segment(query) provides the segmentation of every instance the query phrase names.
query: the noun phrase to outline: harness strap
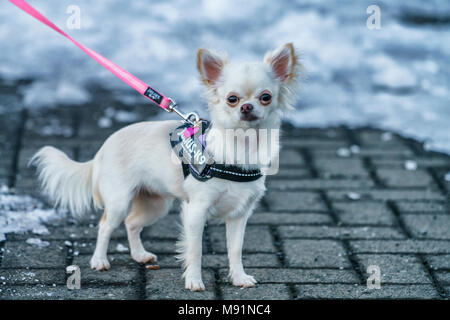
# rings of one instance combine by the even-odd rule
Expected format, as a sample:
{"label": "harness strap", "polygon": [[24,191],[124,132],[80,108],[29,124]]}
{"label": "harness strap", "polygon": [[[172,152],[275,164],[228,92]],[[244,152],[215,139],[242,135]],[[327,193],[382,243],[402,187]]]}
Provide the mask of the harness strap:
{"label": "harness strap", "polygon": [[216,163],[209,166],[207,170],[206,174],[202,175],[196,171],[194,167],[182,162],[182,166],[183,172],[185,179],[190,173],[196,179],[202,181],[206,181],[212,178],[218,178],[236,182],[249,182],[257,180],[262,177],[261,171],[257,169],[255,170],[243,170],[241,167],[232,165],[216,164]]}

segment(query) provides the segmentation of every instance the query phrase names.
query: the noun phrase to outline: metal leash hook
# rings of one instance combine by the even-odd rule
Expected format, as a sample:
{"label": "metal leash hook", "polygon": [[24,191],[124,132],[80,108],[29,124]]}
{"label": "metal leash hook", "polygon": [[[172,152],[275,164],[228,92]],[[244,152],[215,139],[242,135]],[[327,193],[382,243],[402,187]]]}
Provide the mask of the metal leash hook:
{"label": "metal leash hook", "polygon": [[193,125],[195,125],[199,122],[200,118],[199,117],[195,112],[191,112],[187,114],[185,114],[180,111],[176,108],[178,106],[177,105],[174,99],[170,98],[170,103],[166,110],[168,112],[174,112],[181,117],[184,121],[188,122]]}

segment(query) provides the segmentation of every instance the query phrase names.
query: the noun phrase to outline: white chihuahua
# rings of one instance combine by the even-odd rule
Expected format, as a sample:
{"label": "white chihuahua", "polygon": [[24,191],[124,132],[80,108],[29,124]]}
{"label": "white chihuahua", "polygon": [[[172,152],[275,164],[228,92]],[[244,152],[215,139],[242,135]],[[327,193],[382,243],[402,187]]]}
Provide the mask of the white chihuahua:
{"label": "white chihuahua", "polygon": [[[189,175],[184,177],[180,159],[174,161],[168,134],[180,125],[179,121],[161,121],[157,122],[142,122],[125,127],[109,137],[92,160],[82,163],[72,161],[63,152],[48,146],[41,149],[31,160],[37,164],[43,188],[56,204],[69,209],[76,215],[88,211],[93,203],[96,208],[105,208],[99,224],[96,248],[90,262],[92,269],[107,270],[111,267],[106,255],[111,234],[125,219],[132,259],[140,263],[154,262],[157,257],[144,249],[140,236],[141,230],[167,214],[175,197],[182,200],[182,221],[183,231],[178,246],[179,257],[184,261],[185,287],[193,291],[205,290],[201,275],[202,235],[206,220],[211,217],[222,217],[226,223],[226,235],[231,281],[235,286],[251,287],[257,282],[253,277],[245,273],[242,262],[242,248],[246,223],[256,204],[265,192],[265,176],[250,182],[238,182],[217,178],[200,181]],[[202,80],[206,87],[208,106],[211,116],[211,129],[221,132],[230,129],[280,129],[280,112],[291,109],[297,89],[297,79],[301,66],[294,51],[294,47],[289,43],[266,55],[263,62],[235,64],[229,63],[222,57],[210,51],[202,49],[198,50],[197,63]],[[226,153],[217,152],[217,144],[214,140],[214,135],[207,135],[207,146],[214,146],[214,160],[233,163],[241,156],[233,154],[234,159],[229,159]],[[246,165],[246,169],[255,169],[255,165]],[[271,149],[271,157],[279,151]],[[238,139],[237,143],[246,143]],[[225,144],[222,148],[231,148]]]}

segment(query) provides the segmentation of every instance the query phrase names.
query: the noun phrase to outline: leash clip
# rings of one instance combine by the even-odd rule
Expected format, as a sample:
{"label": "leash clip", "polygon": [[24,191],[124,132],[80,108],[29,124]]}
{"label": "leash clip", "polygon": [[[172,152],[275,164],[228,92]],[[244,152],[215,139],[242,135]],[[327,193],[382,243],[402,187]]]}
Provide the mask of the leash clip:
{"label": "leash clip", "polygon": [[177,104],[174,99],[170,98],[170,103],[166,110],[168,113],[174,112],[181,117],[184,121],[189,123],[193,125],[195,125],[199,122],[200,118],[199,117],[195,112],[191,112],[187,114],[182,113],[181,111],[176,108],[177,106]]}

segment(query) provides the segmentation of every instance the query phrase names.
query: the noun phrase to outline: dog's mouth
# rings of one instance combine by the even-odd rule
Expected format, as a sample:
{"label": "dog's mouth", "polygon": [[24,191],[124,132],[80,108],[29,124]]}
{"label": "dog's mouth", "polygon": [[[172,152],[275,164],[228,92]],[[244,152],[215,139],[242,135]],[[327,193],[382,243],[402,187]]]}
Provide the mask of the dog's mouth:
{"label": "dog's mouth", "polygon": [[252,114],[243,114],[240,116],[240,120],[245,121],[255,121],[259,119],[260,118]]}

